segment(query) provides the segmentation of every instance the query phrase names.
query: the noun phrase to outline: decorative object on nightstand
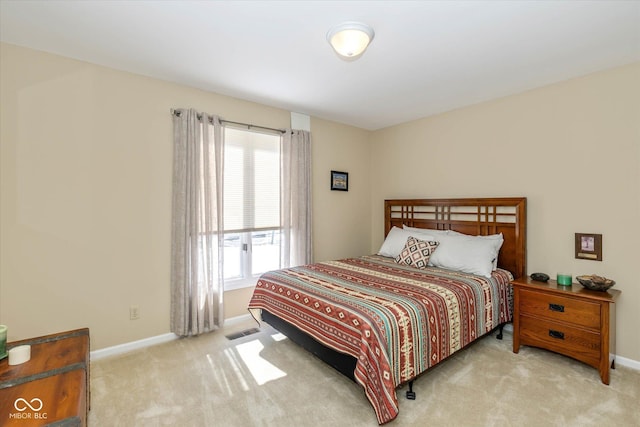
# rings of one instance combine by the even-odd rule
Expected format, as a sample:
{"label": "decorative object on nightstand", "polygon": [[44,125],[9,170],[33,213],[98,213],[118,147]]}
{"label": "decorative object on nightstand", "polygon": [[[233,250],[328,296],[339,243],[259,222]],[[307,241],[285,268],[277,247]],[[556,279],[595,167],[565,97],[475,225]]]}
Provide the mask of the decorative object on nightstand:
{"label": "decorative object on nightstand", "polygon": [[31,345],[21,345],[12,348],[8,352],[8,365],[17,365],[28,362],[31,357]]}
{"label": "decorative object on nightstand", "polygon": [[608,385],[610,381],[610,367],[615,369],[615,301],[622,292],[611,289],[605,292],[589,290],[577,283],[570,286],[563,286],[552,280],[546,283],[534,281],[524,276],[511,282],[514,290],[513,343],[513,352],[518,353],[521,345],[525,345],[542,348],[573,358],[598,369],[602,382]]}
{"label": "decorative object on nightstand", "polygon": [[573,282],[572,279],[572,275],[567,273],[558,273],[557,276],[557,280],[556,280],[558,285],[567,286],[571,286]]}
{"label": "decorative object on nightstand", "polygon": [[6,325],[0,325],[0,360],[5,358],[6,357],[7,357],[6,347],[7,337],[7,331],[8,329]]}
{"label": "decorative object on nightstand", "polygon": [[547,274],[538,272],[539,273],[532,273],[530,276],[532,280],[542,282],[547,282],[550,278]]}
{"label": "decorative object on nightstand", "polygon": [[585,275],[577,276],[576,278],[585,288],[596,291],[606,291],[615,285],[615,281],[608,279],[604,277],[593,274],[594,275]]}

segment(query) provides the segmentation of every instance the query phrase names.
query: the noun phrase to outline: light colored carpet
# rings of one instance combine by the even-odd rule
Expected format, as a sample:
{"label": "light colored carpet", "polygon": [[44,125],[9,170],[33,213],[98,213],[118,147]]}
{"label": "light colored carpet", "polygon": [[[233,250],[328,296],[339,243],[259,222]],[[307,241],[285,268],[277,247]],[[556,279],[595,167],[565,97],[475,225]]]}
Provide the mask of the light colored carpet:
{"label": "light colored carpet", "polygon": [[[89,426],[239,426],[377,426],[375,414],[361,387],[340,374],[267,326],[258,333],[230,341],[225,338],[227,334],[256,326],[252,319],[204,336],[182,339],[90,363],[92,396]],[[619,366],[611,372],[611,386],[603,385],[596,370],[574,360],[535,348],[523,347],[517,355],[512,353],[511,335],[506,333],[502,342],[489,335],[419,377],[413,386],[418,398],[412,402],[404,397],[405,387],[398,390],[400,413],[390,426],[640,426],[640,372]]]}

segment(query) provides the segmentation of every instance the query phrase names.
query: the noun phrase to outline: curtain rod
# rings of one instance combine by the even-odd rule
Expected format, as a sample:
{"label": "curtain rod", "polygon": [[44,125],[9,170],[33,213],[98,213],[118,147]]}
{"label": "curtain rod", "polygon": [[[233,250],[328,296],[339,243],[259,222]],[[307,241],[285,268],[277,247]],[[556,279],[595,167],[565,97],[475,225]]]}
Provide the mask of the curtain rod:
{"label": "curtain rod", "polygon": [[277,132],[282,133],[286,133],[286,129],[281,129],[268,127],[257,125],[233,121],[221,119],[220,121],[223,123],[233,124],[238,125],[245,126],[250,129],[252,128],[256,128],[268,130]]}
{"label": "curtain rod", "polygon": [[[225,123],[243,126],[245,126],[249,129],[254,128],[263,129],[278,132],[283,134],[287,132],[285,129],[274,128],[257,125],[246,123],[220,119],[220,123]],[[175,115],[179,117],[181,113],[179,110],[171,109],[171,114]]]}

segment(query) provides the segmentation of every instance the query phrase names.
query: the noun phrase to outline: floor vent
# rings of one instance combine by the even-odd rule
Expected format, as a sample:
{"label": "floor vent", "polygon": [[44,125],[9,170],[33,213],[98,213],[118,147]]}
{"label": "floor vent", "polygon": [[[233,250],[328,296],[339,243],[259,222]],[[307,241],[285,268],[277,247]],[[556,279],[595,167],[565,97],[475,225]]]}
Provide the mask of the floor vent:
{"label": "floor vent", "polygon": [[258,328],[250,328],[252,329],[247,329],[233,334],[227,335],[226,336],[227,339],[232,340],[246,336],[260,332]]}

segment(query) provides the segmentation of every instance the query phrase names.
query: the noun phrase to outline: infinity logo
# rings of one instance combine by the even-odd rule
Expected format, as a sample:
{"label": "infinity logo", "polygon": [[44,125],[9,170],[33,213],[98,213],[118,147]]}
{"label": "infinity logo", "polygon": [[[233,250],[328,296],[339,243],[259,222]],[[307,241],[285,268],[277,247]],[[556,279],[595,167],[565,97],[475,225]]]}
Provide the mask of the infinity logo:
{"label": "infinity logo", "polygon": [[[36,412],[41,410],[43,406],[43,404],[42,400],[38,398],[34,398],[29,401],[23,398],[18,398],[14,403],[14,405],[15,409],[21,412],[26,410],[28,408],[27,407]],[[39,406],[35,407],[37,406],[33,403],[35,402],[39,403]],[[19,403],[23,403],[24,404],[19,406]]]}

